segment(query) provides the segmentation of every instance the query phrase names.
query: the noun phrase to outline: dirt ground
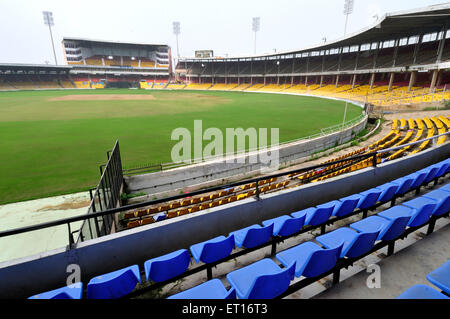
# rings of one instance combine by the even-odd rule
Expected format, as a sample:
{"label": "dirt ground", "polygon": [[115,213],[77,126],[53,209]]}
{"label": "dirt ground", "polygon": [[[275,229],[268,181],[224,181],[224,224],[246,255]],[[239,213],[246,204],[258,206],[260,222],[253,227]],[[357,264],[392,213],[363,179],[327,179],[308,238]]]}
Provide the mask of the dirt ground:
{"label": "dirt ground", "polygon": [[87,94],[85,95],[69,95],[58,97],[48,99],[48,101],[99,101],[122,100],[153,100],[156,98],[152,95],[147,94],[143,95],[135,94],[97,94],[99,95],[91,94]]}

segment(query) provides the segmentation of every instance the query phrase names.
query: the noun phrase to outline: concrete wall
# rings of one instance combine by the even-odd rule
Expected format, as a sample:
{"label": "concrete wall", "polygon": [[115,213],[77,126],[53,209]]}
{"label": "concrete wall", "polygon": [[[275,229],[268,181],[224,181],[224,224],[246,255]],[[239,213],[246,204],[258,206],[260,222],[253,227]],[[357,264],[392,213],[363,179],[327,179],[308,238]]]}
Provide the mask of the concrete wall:
{"label": "concrete wall", "polygon": [[183,248],[189,248],[190,245],[222,235],[226,235],[230,232],[262,221],[363,191],[408,174],[445,159],[450,156],[450,142],[440,147],[428,150],[409,157],[382,164],[375,168],[369,168],[329,180],[275,193],[261,196],[261,200],[247,199],[239,202],[147,226],[129,230],[81,243],[71,250],[59,249],[42,254],[0,264],[0,298],[24,298],[40,292],[64,286],[68,275],[65,268],[72,263],[81,266],[81,280],[86,284],[94,276],[134,264],[139,264],[142,270],[143,261]]}
{"label": "concrete wall", "polygon": [[[262,168],[264,168],[264,163],[249,160],[250,157],[260,153],[250,153],[236,158],[235,162],[230,163],[228,159],[211,161],[161,172],[155,173],[124,177],[126,186],[128,192],[143,192],[147,194],[156,194],[177,189],[182,189],[207,182],[213,182],[208,185],[220,184],[239,175],[240,180],[260,173]],[[367,121],[367,115],[363,120],[343,131],[312,139],[290,143],[277,148],[279,155],[279,165],[292,165],[314,153],[328,149],[347,142],[351,140],[361,131],[366,127]]]}

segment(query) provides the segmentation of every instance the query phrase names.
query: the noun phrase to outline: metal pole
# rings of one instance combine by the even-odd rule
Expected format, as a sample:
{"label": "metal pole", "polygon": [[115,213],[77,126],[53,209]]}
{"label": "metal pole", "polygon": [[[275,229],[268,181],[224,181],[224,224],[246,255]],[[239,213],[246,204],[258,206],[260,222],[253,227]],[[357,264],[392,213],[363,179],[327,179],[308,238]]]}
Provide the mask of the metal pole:
{"label": "metal pole", "polygon": [[179,47],[178,34],[176,35],[177,47],[177,55],[179,59],[180,56],[179,51]]}
{"label": "metal pole", "polygon": [[53,39],[51,28],[50,24],[49,27],[49,28],[51,39],[52,45],[54,56],[55,61],[55,65],[58,65],[56,55],[54,44]]}
{"label": "metal pole", "polygon": [[344,32],[344,37],[346,34],[347,27],[348,19],[349,14],[346,14],[346,18]]}

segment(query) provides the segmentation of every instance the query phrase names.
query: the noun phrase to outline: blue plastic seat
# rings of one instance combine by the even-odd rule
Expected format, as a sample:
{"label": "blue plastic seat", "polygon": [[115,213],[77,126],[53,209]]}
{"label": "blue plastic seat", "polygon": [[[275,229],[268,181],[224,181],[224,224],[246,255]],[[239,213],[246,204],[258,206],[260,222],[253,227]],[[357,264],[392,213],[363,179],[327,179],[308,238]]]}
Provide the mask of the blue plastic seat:
{"label": "blue plastic seat", "polygon": [[439,190],[441,190],[445,191],[450,192],[450,183],[448,184],[447,184],[439,188]]}
{"label": "blue plastic seat", "polygon": [[290,281],[294,279],[295,263],[286,268],[282,269],[274,262],[270,259],[266,258],[243,268],[233,271],[226,276],[227,280],[236,291],[236,293],[239,299],[272,299],[283,293],[289,287]]}
{"label": "blue plastic seat", "polygon": [[231,288],[228,292],[222,283],[219,279],[213,279],[197,286],[168,297],[167,299],[182,299],[187,300],[194,299],[213,299],[217,300],[224,299],[236,299],[236,292],[234,288]]}
{"label": "blue plastic seat", "polygon": [[427,175],[427,173],[425,172],[420,172],[421,171],[408,175],[408,177],[412,177],[413,179],[413,181],[411,185],[411,189],[415,189],[422,185]]}
{"label": "blue plastic seat", "polygon": [[440,216],[446,214],[450,209],[450,192],[448,192],[444,190],[439,189],[434,191],[433,191],[423,195],[423,197],[428,198],[434,200],[437,204],[432,214],[434,216]]}
{"label": "blue plastic seat", "polygon": [[450,298],[432,288],[428,286],[424,285],[416,285],[411,287],[396,298],[397,299],[448,299]]}
{"label": "blue plastic seat", "polygon": [[445,293],[450,295],[450,260],[446,261],[442,266],[428,274],[426,277],[428,281],[440,289]]}
{"label": "blue plastic seat", "polygon": [[177,251],[158,257],[148,260],[144,264],[145,273],[147,282],[150,279],[155,282],[162,282],[171,279],[180,275],[186,271],[189,266],[191,259],[188,250],[182,249]]}
{"label": "blue plastic seat", "polygon": [[352,195],[339,199],[334,207],[332,215],[338,217],[343,217],[348,215],[352,213],[355,209],[360,199],[360,197],[356,195]]}
{"label": "blue plastic seat", "polygon": [[[431,217],[432,213],[436,206],[436,201],[423,197],[419,197],[409,201],[401,204],[406,207],[411,208],[411,218],[408,224],[409,227],[417,227],[422,225],[428,221]],[[388,218],[380,212],[380,216]]]}
{"label": "blue plastic seat", "polygon": [[153,218],[155,222],[158,222],[163,220],[166,219],[167,215],[164,213],[160,213],[155,215],[154,214]]}
{"label": "blue plastic seat", "polygon": [[50,291],[38,294],[35,295],[28,298],[29,299],[80,299],[82,298],[83,286],[82,282],[79,282],[74,284],[70,285]]}
{"label": "blue plastic seat", "polygon": [[357,205],[357,208],[364,210],[373,207],[377,202],[379,197],[380,197],[381,192],[382,191],[375,188],[372,188],[372,189],[362,192],[356,195],[360,198]]}
{"label": "blue plastic seat", "polygon": [[398,186],[398,190],[397,188],[395,195],[400,196],[401,196],[408,192],[411,188],[411,186],[415,178],[406,176],[407,177],[405,177],[392,181],[392,183]]}
{"label": "blue plastic seat", "polygon": [[122,297],[133,291],[137,284],[141,282],[138,264],[109,273],[92,278],[87,285],[86,296],[89,299],[114,299]]}
{"label": "blue plastic seat", "polygon": [[255,224],[246,228],[230,233],[230,236],[234,234],[235,239],[235,243],[237,247],[253,248],[261,245],[267,242],[270,238],[273,232],[274,225],[272,224],[266,227],[263,227],[259,225]]}
{"label": "blue plastic seat", "polygon": [[[360,221],[354,223],[350,225],[350,227],[360,232],[374,232],[380,230],[377,240],[385,240],[385,241],[394,239],[400,236],[404,231],[411,216],[405,214],[405,216],[400,216],[395,218],[391,220],[378,216],[371,216]],[[395,206],[387,211],[393,211],[391,210],[396,209],[400,206]],[[403,207],[405,209],[409,210],[409,208]]]}
{"label": "blue plastic seat", "polygon": [[396,192],[399,187],[399,186],[393,183],[387,183],[377,187],[376,188],[382,191],[381,192],[379,199],[378,197],[378,201],[382,202],[382,203],[390,201],[396,194]]}
{"label": "blue plastic seat", "polygon": [[344,244],[342,242],[339,246],[329,249],[325,249],[312,242],[306,242],[281,252],[276,255],[276,258],[286,267],[295,263],[296,265],[295,273],[296,277],[304,276],[305,277],[316,277],[328,271],[334,267],[339,258]]}
{"label": "blue plastic seat", "polygon": [[432,181],[435,177],[439,169],[439,167],[438,167],[434,165],[434,166],[429,167],[422,170],[423,171],[427,173],[427,175],[424,180],[425,185],[426,184]]}
{"label": "blue plastic seat", "polygon": [[273,236],[277,236],[286,237],[294,234],[300,231],[304,225],[306,217],[306,213],[305,213],[296,218],[291,217],[287,215],[272,219],[261,222],[264,226],[268,226],[272,223],[274,225],[273,232]]}
{"label": "blue plastic seat", "polygon": [[212,263],[220,260],[230,255],[235,246],[235,240],[233,235],[228,237],[220,236],[215,238],[204,242],[193,245],[190,248],[191,253],[195,261],[198,263],[201,261],[205,263]]}
{"label": "blue plastic seat", "polygon": [[349,228],[344,227],[323,235],[316,237],[316,240],[326,248],[335,248],[344,243],[341,253],[340,257],[342,258],[345,256],[351,258],[356,258],[371,250],[375,243],[379,234],[380,230],[373,232],[366,233],[364,232],[359,233]]}
{"label": "blue plastic seat", "polygon": [[450,164],[449,162],[442,162],[435,165],[438,167],[438,171],[436,173],[435,178],[438,178],[443,176],[444,175],[445,175],[449,168]]}
{"label": "blue plastic seat", "polygon": [[313,207],[297,212],[291,214],[295,219],[304,214],[306,214],[305,225],[317,226],[326,222],[331,216],[333,212],[335,205],[337,201],[333,201],[331,202]]}

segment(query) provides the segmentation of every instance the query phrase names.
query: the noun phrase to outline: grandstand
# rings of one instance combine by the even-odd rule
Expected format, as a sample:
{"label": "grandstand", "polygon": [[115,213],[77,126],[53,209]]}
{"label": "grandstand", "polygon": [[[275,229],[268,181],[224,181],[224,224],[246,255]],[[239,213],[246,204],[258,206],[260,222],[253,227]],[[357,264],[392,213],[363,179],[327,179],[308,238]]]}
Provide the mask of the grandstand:
{"label": "grandstand", "polygon": [[[64,38],[62,42],[64,50],[64,54],[66,62],[71,67],[71,71],[77,88],[94,88],[98,89],[110,87],[130,87],[147,89],[148,88],[163,88],[165,85],[142,85],[141,82],[154,83],[168,82],[171,72],[171,51],[169,46],[157,44],[128,43],[72,38]],[[94,80],[100,76],[102,81]]]}
{"label": "grandstand", "polygon": [[[68,246],[0,264],[1,297],[40,299],[108,299],[123,298],[214,299],[262,299],[314,297],[335,291],[350,279],[356,294],[365,291],[366,280],[354,283],[359,273],[376,258],[381,262],[392,261],[411,250],[426,254],[417,247],[437,237],[444,252],[424,265],[417,260],[421,257],[409,254],[409,260],[423,281],[428,280],[433,287],[416,285],[410,277],[407,283],[392,282],[383,289],[383,298],[448,298],[449,292],[448,240],[450,201],[450,142],[450,116],[445,114],[410,117],[398,113],[389,125],[389,131],[369,145],[312,165],[230,182],[223,175],[216,186],[201,185],[201,175],[189,173],[188,168],[172,163],[176,169],[153,174],[136,176],[136,180],[153,179],[176,191],[172,178],[179,176],[179,180],[196,190],[155,198],[122,205],[121,196],[131,183],[124,178],[118,141],[107,155],[107,163],[100,166],[101,178],[96,189],[92,189],[88,214],[29,228],[0,232],[0,239],[22,233],[59,227],[67,229]],[[171,75],[170,48],[164,45],[134,44],[71,38],[62,40],[67,66],[0,65],[0,90],[57,89],[99,89],[124,86],[155,90],[206,90],[289,93],[351,100],[361,106],[373,105],[381,107],[442,101],[449,99],[450,61],[448,15],[450,4],[386,15],[373,26],[335,41],[305,49],[266,55],[225,58],[182,58],[176,69],[178,82],[168,81]],[[356,128],[366,124],[368,116],[365,112],[356,122],[336,129],[354,137]],[[67,282],[67,268],[74,265],[81,267],[80,281],[71,285]],[[73,230],[70,225],[82,221],[81,229]],[[194,188],[186,182],[190,178],[197,181]],[[404,284],[413,287],[403,293]],[[327,139],[336,132],[319,136]]]}
{"label": "grandstand", "polygon": [[[281,92],[346,98],[379,106],[387,106],[442,101],[450,98],[450,74],[448,70],[450,55],[450,34],[447,23],[448,4],[384,15],[373,25],[343,38],[320,45],[299,50],[289,51],[266,55],[219,58],[185,58],[180,60],[177,66],[178,77],[190,83],[185,89],[198,88],[198,82],[205,89]],[[230,81],[238,84],[238,88],[230,86]]]}

